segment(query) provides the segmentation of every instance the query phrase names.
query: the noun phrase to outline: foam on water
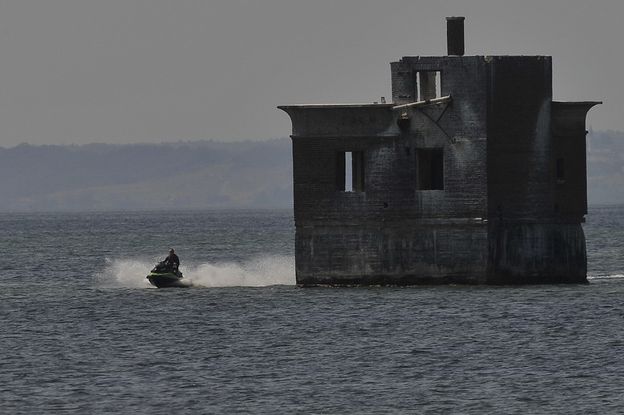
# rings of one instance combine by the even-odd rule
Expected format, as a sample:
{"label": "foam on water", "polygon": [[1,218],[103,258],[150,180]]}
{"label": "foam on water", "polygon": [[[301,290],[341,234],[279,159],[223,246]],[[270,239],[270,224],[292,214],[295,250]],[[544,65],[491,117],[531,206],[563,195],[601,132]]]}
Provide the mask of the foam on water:
{"label": "foam on water", "polygon": [[592,280],[609,279],[624,279],[624,274],[614,274],[612,275],[588,275],[588,280]]}
{"label": "foam on water", "polygon": [[[230,262],[183,265],[180,269],[184,276],[183,280],[194,287],[258,287],[276,285],[295,285],[295,273],[294,258],[283,256],[263,256],[239,263]],[[96,275],[97,285],[104,287],[146,288],[151,286],[146,276],[154,265],[154,261],[135,259],[107,259],[105,269]]]}

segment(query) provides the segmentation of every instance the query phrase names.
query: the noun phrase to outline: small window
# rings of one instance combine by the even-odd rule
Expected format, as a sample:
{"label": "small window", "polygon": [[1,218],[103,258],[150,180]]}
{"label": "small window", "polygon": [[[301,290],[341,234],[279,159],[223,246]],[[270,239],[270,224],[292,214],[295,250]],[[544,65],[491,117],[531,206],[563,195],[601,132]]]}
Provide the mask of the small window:
{"label": "small window", "polygon": [[444,190],[444,156],[442,148],[436,148],[434,149],[419,149],[416,154],[417,158],[417,178],[418,190]]}
{"label": "small window", "polygon": [[418,101],[424,101],[441,97],[441,71],[419,71],[417,74],[415,95]]}
{"label": "small window", "polygon": [[556,175],[557,181],[565,181],[565,168],[564,159],[559,157],[556,161]]}
{"label": "small window", "polygon": [[336,173],[336,186],[338,191],[351,192],[364,192],[364,152],[360,151],[353,152],[340,152],[337,154]]}

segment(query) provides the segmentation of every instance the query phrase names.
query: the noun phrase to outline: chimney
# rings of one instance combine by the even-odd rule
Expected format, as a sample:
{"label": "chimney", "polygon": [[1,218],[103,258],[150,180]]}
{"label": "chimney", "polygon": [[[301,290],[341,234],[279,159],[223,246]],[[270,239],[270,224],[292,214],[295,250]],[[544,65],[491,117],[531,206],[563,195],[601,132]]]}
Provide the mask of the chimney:
{"label": "chimney", "polygon": [[447,17],[447,43],[448,55],[464,56],[464,23],[465,17]]}

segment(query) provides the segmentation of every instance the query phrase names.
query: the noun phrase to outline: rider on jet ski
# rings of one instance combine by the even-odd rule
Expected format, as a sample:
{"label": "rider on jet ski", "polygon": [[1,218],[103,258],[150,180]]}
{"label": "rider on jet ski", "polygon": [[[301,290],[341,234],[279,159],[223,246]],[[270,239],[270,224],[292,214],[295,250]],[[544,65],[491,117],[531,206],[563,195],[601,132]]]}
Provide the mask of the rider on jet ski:
{"label": "rider on jet ski", "polygon": [[180,281],[183,277],[182,273],[178,270],[180,261],[173,249],[170,249],[169,254],[165,259],[157,264],[146,277],[151,284],[159,288],[172,287],[189,287],[190,283],[184,283]]}
{"label": "rider on jet ski", "polygon": [[171,248],[167,257],[163,262],[163,264],[171,268],[172,270],[177,271],[179,267],[180,263],[179,257],[175,254],[175,252],[173,248]]}

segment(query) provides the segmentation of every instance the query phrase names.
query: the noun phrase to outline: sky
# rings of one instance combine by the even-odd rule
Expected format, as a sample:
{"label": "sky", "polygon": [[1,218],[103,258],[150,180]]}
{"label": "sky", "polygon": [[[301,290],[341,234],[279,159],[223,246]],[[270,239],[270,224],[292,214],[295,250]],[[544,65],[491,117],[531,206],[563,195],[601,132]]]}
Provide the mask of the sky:
{"label": "sky", "polygon": [[128,143],[210,139],[224,141],[269,139],[288,136],[292,130],[289,118],[275,106],[295,103],[372,102],[391,95],[389,63],[405,56],[446,54],[446,16],[465,16],[466,55],[553,55],[554,98],[558,100],[602,100],[605,104],[591,111],[587,123],[595,130],[624,130],[624,21],[624,2],[620,0],[435,0],[74,0],[0,0],[0,146],[9,147],[22,143],[39,144]]}

